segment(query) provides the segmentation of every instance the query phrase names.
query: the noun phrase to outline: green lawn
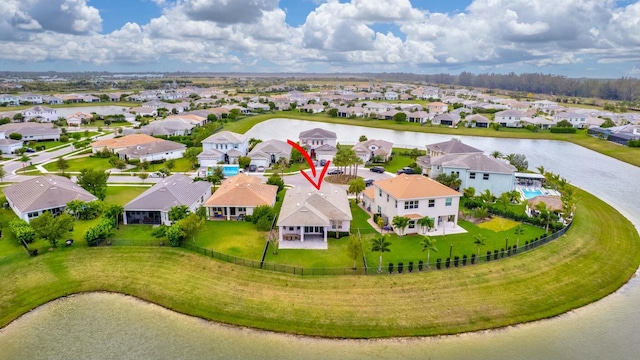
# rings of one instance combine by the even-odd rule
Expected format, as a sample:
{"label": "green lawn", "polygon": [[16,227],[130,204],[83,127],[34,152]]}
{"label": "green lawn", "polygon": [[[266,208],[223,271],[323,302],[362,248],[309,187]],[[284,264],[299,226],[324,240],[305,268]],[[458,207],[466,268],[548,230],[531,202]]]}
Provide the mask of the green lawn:
{"label": "green lawn", "polygon": [[[87,157],[83,157],[79,158],[67,160],[69,167],[66,171],[69,172],[79,172],[83,169],[93,169],[103,171],[114,168],[109,162],[108,158]],[[58,172],[56,161],[54,160],[53,162],[43,165],[44,168],[51,172]]]}
{"label": "green lawn", "polygon": [[111,238],[114,240],[128,240],[137,241],[154,239],[152,233],[153,225],[125,225],[121,224],[117,230],[116,228],[115,235]]}
{"label": "green lawn", "polygon": [[142,186],[128,186],[108,185],[106,192],[106,196],[104,202],[112,204],[122,205],[123,206],[127,203],[132,200],[137,196],[149,189],[149,186],[144,187]]}
{"label": "green lawn", "polygon": [[[353,265],[353,260],[348,254],[347,248],[351,237],[346,236],[339,239],[332,238],[328,238],[328,250],[285,249],[278,249],[277,254],[273,254],[273,248],[270,247],[266,257],[265,262],[275,264],[282,264],[292,266],[307,268],[351,268]],[[362,267],[363,265],[361,257],[358,258],[357,267]]]}
{"label": "green lawn", "polygon": [[203,229],[199,230],[195,237],[195,244],[201,247],[210,249],[225,254],[252,260],[260,260],[264,249],[267,233],[256,230],[256,225],[250,222],[240,221],[206,221]]}

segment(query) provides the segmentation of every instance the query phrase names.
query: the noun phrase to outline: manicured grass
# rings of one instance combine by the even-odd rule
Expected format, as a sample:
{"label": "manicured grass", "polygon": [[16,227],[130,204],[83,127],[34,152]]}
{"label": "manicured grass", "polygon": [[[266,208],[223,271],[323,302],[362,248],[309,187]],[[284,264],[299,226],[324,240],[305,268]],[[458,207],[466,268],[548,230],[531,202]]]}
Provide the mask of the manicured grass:
{"label": "manicured grass", "polygon": [[383,120],[335,118],[322,114],[305,114],[294,111],[274,112],[243,118],[234,122],[225,124],[225,130],[244,133],[251,129],[256,124],[274,118],[285,118],[330,123],[361,126],[394,130],[457,135],[505,138],[538,139],[545,139],[567,141],[631,164],[640,167],[640,148],[629,148],[590,136],[584,130],[580,130],[575,134],[554,134],[543,131],[534,133],[525,129],[514,129],[509,131],[478,128],[454,128],[434,126],[424,126],[414,123],[398,123],[393,121]]}
{"label": "manicured grass", "polygon": [[125,225],[121,224],[117,230],[116,228],[115,234],[112,239],[115,240],[129,240],[136,241],[154,239],[152,235],[153,225]]}
{"label": "manicured grass", "polygon": [[301,334],[336,337],[375,337],[449,334],[504,326],[551,317],[598,300],[616,290],[633,276],[640,263],[640,237],[634,226],[612,207],[584,192],[578,191],[581,201],[571,230],[567,235],[536,250],[500,261],[448,270],[389,276],[320,276],[304,277],[249,268],[219,261],[182,249],[163,247],[110,247],[88,248],[77,246],[56,250],[34,258],[19,257],[0,264],[0,326],[50,300],[73,293],[88,291],[112,291],[132,295],[187,314],[230,324]]}
{"label": "manicured grass", "polygon": [[368,223],[368,219],[372,216],[359,206],[355,205],[354,200],[350,201],[352,217],[351,226],[352,231],[359,228],[363,232],[370,233],[374,230],[372,226]]}
{"label": "manicured grass", "polygon": [[[353,259],[349,256],[347,248],[351,238],[347,236],[339,239],[332,238],[328,238],[328,250],[285,249],[279,249],[275,255],[273,250],[270,246],[265,261],[266,263],[281,264],[305,268],[351,268],[353,265]],[[360,256],[357,262],[357,266],[361,268],[364,264]]]}
{"label": "manicured grass", "polygon": [[[497,231],[492,229],[483,228],[467,221],[460,220],[459,225],[465,229],[468,233],[446,235],[442,236],[428,235],[435,241],[438,252],[431,252],[430,259],[432,264],[439,258],[443,261],[448,257],[451,249],[451,257],[467,255],[468,259],[473,254],[477,254],[478,249],[474,243],[474,235],[480,234],[486,237],[486,245],[480,248],[480,255],[484,255],[488,251],[504,249],[507,241],[509,246],[513,246],[517,242],[520,247],[526,242],[540,237],[545,233],[543,229],[523,224],[524,233],[518,237],[511,228]],[[411,235],[399,236],[394,233],[389,233],[389,241],[393,244],[389,247],[392,251],[383,253],[383,269],[390,262],[403,262],[406,266],[410,260],[417,264],[420,259],[426,262],[427,253],[422,251],[421,241],[425,239],[423,235]],[[377,265],[379,261],[379,252],[370,252],[371,246],[371,240],[377,235],[366,235],[364,248],[369,266]]]}
{"label": "manicured grass", "polygon": [[260,260],[264,249],[267,233],[258,231],[253,223],[242,221],[206,221],[203,229],[199,230],[195,237],[195,244],[201,247],[211,249],[218,252],[246,259],[255,260]]}
{"label": "manicured grass", "polygon": [[123,206],[127,203],[132,200],[137,196],[149,189],[149,187],[137,186],[120,186],[112,184],[107,187],[106,194],[104,201],[107,203],[121,205]]}
{"label": "manicured grass", "polygon": [[[109,162],[109,158],[85,157],[80,158],[66,160],[68,161],[69,168],[64,171],[71,172],[78,172],[84,169],[93,169],[103,171],[114,168]],[[50,172],[56,172],[58,171],[55,159],[53,161],[42,166]]]}
{"label": "manicured grass", "polygon": [[508,219],[499,217],[495,217],[488,221],[478,224],[478,227],[485,229],[491,230],[496,232],[501,231],[506,231],[516,227],[519,223],[515,221]]}

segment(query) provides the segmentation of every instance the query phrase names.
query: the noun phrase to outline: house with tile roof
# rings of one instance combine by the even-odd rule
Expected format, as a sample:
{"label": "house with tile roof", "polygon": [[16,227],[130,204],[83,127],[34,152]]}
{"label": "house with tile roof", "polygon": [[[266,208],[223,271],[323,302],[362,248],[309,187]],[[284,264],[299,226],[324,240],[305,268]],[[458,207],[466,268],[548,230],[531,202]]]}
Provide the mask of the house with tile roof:
{"label": "house with tile roof", "polygon": [[291,157],[292,147],[288,143],[281,140],[271,139],[256,144],[253,149],[249,152],[248,156],[251,160],[250,165],[269,167],[283,158],[288,162]]}
{"label": "house with tile roof", "polygon": [[93,154],[106,149],[114,153],[115,153],[128,148],[159,141],[162,140],[149,135],[143,134],[132,134],[130,135],[126,135],[121,137],[117,137],[109,139],[105,139],[96,141],[91,144]]}
{"label": "house with tile roof", "polygon": [[[369,211],[379,214],[385,220],[385,224],[390,224],[394,216],[404,216],[410,219],[408,227],[404,230],[403,234],[415,234],[421,231],[417,221],[424,217],[434,218],[434,231],[445,226],[449,228],[457,224],[460,193],[429,178],[419,175],[408,175],[404,174],[390,179],[376,181],[363,192],[363,206]],[[395,229],[396,233],[401,234],[400,229]]]}
{"label": "house with tile roof", "polygon": [[124,224],[132,224],[171,225],[168,214],[172,207],[182,205],[186,205],[191,212],[196,212],[211,195],[211,184],[206,181],[195,181],[189,177],[182,174],[175,174],[168,177],[164,178],[146,191],[132,200],[124,206]]}
{"label": "house with tile roof", "polygon": [[32,219],[40,216],[43,212],[47,211],[51,212],[54,216],[62,213],[65,209],[67,203],[73,200],[79,200],[87,202],[97,200],[97,197],[93,195],[69,179],[58,175],[47,174],[42,176],[37,177],[21,182],[13,184],[3,189],[6,198],[9,205],[18,217],[28,222]]}
{"label": "house with tile roof", "polygon": [[172,141],[160,139],[158,141],[150,142],[125,148],[116,152],[120,159],[127,160],[136,159],[140,161],[145,161],[149,162],[158,161],[163,161],[182,158],[186,149],[186,145]]}
{"label": "house with tile roof", "polygon": [[207,214],[210,219],[224,219],[228,220],[242,218],[248,215],[252,215],[255,208],[259,206],[272,206],[275,204],[278,187],[274,185],[270,185],[262,183],[259,177],[247,175],[242,173],[235,176],[225,179],[220,186],[205,202],[203,206],[207,209]]}
{"label": "house with tile roof", "polygon": [[432,102],[427,104],[427,108],[429,112],[429,113],[436,114],[442,114],[447,112],[448,110],[448,105],[442,102]]}
{"label": "house with tile roof", "polygon": [[297,187],[287,191],[278,218],[277,225],[279,230],[280,248],[305,248],[305,242],[319,243],[319,249],[327,249],[327,237],[329,232],[348,232],[350,228],[350,223],[353,218],[351,212],[346,190],[341,187],[325,182],[319,190],[314,187]]}
{"label": "house with tile roof", "polygon": [[461,181],[460,189],[474,188],[477,193],[481,193],[487,190],[498,196],[503,193],[515,190],[515,178],[516,168],[504,160],[485,155],[481,153],[469,153],[467,154],[452,154],[440,156],[431,159],[431,168],[428,172],[429,176],[434,179],[439,175],[443,173],[449,175],[456,174]]}
{"label": "house with tile roof", "polygon": [[358,157],[364,162],[362,163],[367,163],[375,157],[380,157],[382,161],[380,162],[386,162],[391,154],[392,152],[393,143],[384,140],[372,139],[366,140],[368,141],[359,142],[352,147]]}

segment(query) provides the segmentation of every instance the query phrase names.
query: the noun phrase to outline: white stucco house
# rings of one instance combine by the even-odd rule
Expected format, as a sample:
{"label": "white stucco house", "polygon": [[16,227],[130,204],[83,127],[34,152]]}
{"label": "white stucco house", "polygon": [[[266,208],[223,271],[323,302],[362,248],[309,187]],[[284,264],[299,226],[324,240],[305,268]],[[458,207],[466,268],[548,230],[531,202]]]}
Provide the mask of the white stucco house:
{"label": "white stucco house", "polygon": [[281,140],[271,139],[256,144],[253,149],[249,152],[248,156],[251,160],[250,165],[269,167],[283,158],[288,162],[291,157],[292,147],[288,143]]}
{"label": "white stucco house", "polygon": [[404,229],[394,229],[395,233],[414,234],[420,233],[421,229],[417,222],[420,218],[427,217],[434,219],[434,231],[444,228],[453,228],[457,225],[460,193],[429,178],[419,175],[408,175],[404,174],[390,179],[374,181],[373,186],[367,188],[363,193],[363,205],[367,210],[381,215],[389,225],[395,216],[402,216],[410,219],[408,227]]}
{"label": "white stucco house", "polygon": [[221,162],[229,164],[237,163],[237,159],[238,157],[247,155],[248,147],[248,139],[245,135],[228,131],[221,131],[223,132],[216,133],[208,137],[202,141],[203,151],[199,156],[200,165],[203,167],[212,166]]}

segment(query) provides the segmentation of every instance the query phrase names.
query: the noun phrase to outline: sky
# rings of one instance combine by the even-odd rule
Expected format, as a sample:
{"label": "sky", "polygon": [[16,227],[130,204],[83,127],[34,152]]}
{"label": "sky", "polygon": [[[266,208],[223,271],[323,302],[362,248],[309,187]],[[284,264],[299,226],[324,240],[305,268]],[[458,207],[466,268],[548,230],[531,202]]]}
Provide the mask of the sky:
{"label": "sky", "polygon": [[0,9],[0,71],[47,71],[174,72],[323,73],[406,72],[423,74],[472,72],[477,73],[522,73],[533,72],[574,77],[603,78],[637,77],[640,72],[640,2],[619,0],[247,0],[3,0]]}

